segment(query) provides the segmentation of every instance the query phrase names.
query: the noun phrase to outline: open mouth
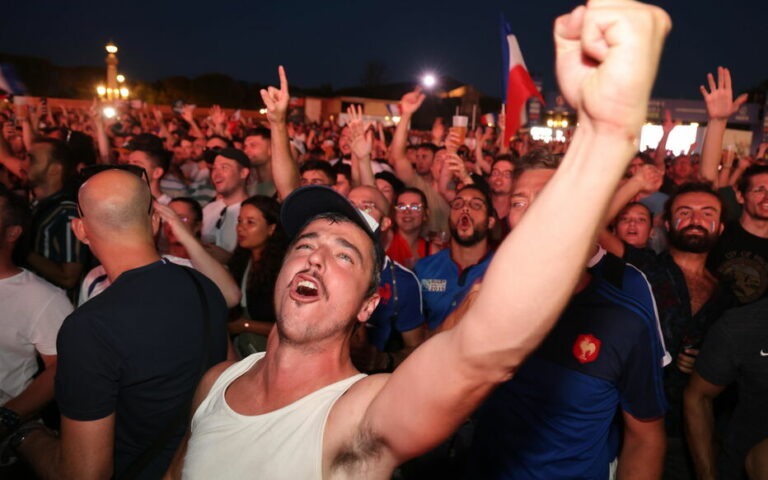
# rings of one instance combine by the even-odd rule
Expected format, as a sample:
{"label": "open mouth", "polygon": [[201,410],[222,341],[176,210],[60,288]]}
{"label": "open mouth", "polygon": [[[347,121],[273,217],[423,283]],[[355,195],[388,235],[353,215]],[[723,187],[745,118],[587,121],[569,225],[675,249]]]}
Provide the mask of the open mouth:
{"label": "open mouth", "polygon": [[297,283],[296,289],[296,293],[302,296],[315,297],[318,295],[318,290],[317,285],[310,281],[306,280],[302,280]]}

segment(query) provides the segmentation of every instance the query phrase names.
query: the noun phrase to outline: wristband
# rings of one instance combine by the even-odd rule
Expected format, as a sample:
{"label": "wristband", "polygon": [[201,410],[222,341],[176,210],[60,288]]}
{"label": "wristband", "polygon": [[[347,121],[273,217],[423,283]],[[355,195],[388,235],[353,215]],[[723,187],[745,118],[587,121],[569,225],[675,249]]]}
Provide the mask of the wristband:
{"label": "wristband", "polygon": [[15,430],[21,423],[21,418],[18,413],[4,406],[0,408],[0,423],[6,427],[10,430]]}

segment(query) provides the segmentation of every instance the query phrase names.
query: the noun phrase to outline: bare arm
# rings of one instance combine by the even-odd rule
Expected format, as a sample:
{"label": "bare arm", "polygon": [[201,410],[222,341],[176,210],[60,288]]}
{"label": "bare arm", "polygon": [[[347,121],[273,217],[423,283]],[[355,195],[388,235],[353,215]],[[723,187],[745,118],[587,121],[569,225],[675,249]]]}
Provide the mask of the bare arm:
{"label": "bare arm", "polygon": [[713,401],[722,391],[724,387],[713,384],[703,379],[696,371],[690,377],[689,383],[684,393],[684,402],[683,407],[685,418],[685,432],[697,475],[700,480],[714,480],[718,477],[716,462],[714,442],[714,426]]}
{"label": "bare arm", "polygon": [[[515,230],[503,241],[488,269],[477,298],[455,329],[436,335],[415,350],[388,379],[366,410],[361,423],[383,442],[396,462],[425,452],[451,433],[496,385],[511,378],[523,360],[546,336],[573,292],[617,184],[636,148],[664,38],[669,27],[669,18],[660,8],[631,2],[593,0],[586,6],[558,19],[555,25],[558,76],[564,96],[578,110],[580,126],[560,167]],[[563,203],[570,202],[581,214],[564,214]],[[552,258],[563,259],[553,268],[540,268]],[[584,54],[594,58],[593,64],[583,62]],[[567,236],[557,235],[555,231],[569,231]]]}
{"label": "bare arm", "polygon": [[107,135],[102,115],[100,102],[98,100],[94,100],[90,110],[90,114],[94,127],[94,135],[96,138],[98,147],[100,163],[105,164],[110,163],[110,148],[109,139]]}
{"label": "bare arm", "polygon": [[715,188],[720,187],[716,183],[718,179],[717,174],[721,156],[723,139],[729,117],[735,113],[747,99],[747,94],[743,94],[734,100],[732,91],[730,71],[726,68],[718,67],[718,80],[716,84],[712,73],[707,74],[709,93],[703,85],[699,88],[706,103],[708,116],[708,124],[702,148],[702,154],[700,170],[701,177],[706,181],[714,184]]}
{"label": "bare arm", "polygon": [[43,360],[44,370],[17,396],[7,402],[4,406],[14,411],[22,418],[27,418],[41,409],[42,407],[53,399],[54,391],[54,378],[56,370],[57,355],[46,355],[40,354],[41,359]]}
{"label": "bare arm", "polygon": [[363,185],[375,186],[375,180],[371,164],[371,152],[373,148],[373,132],[369,130],[370,122],[365,122],[362,117],[362,107],[356,107],[352,104],[348,109],[349,120],[348,124],[350,135],[351,157],[352,182],[354,186]]}
{"label": "bare arm", "polygon": [[164,222],[168,224],[172,230],[174,235],[185,249],[194,268],[214,282],[223,294],[228,308],[231,308],[239,304],[241,296],[239,287],[227,269],[219,261],[209,254],[200,242],[194,236],[170,207],[154,202],[154,208],[160,215]]}
{"label": "bare arm", "polygon": [[660,479],[662,475],[666,445],[666,438],[663,418],[651,420],[640,420],[623,411],[624,424],[623,445],[618,460],[617,479],[622,480],[633,479]]}
{"label": "bare arm", "polygon": [[389,162],[393,167],[397,176],[408,185],[412,183],[416,174],[413,167],[407,158],[406,151],[409,124],[414,112],[419,108],[425,99],[425,95],[421,93],[421,89],[417,87],[415,90],[404,95],[401,100],[401,116],[400,121],[396,127],[389,153]]}
{"label": "bare arm", "polygon": [[286,121],[286,115],[289,98],[288,82],[283,65],[279,66],[278,71],[280,79],[280,88],[270,87],[261,90],[261,95],[267,109],[267,118],[271,126],[272,168],[273,180],[280,199],[284,199],[294,190],[300,186],[298,166],[291,155],[290,145]]}
{"label": "bare arm", "polygon": [[654,165],[664,173],[666,167],[665,162],[667,141],[669,136],[675,125],[671,117],[671,112],[665,109],[664,113],[665,117],[662,125],[663,131],[662,137],[657,146],[654,158]]}
{"label": "bare arm", "polygon": [[19,448],[19,452],[33,467],[40,478],[83,479],[110,479],[113,472],[113,452],[115,417],[114,413],[107,417],[91,421],[76,421],[61,415],[61,435],[59,439],[46,430],[36,430],[28,435]]}

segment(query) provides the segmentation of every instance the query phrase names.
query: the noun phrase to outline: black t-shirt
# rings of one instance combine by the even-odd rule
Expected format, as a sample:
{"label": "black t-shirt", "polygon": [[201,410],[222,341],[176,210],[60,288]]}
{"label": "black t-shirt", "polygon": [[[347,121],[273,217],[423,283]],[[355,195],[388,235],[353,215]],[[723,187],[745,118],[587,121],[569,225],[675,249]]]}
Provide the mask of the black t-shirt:
{"label": "black t-shirt", "polygon": [[[57,398],[62,415],[80,421],[98,420],[115,413],[114,473],[118,479],[124,471],[178,415],[179,410],[188,405],[203,371],[203,359],[207,352],[205,370],[226,358],[226,305],[220,290],[202,274],[189,269],[204,289],[209,309],[209,336],[204,339],[202,310],[197,288],[181,266],[161,261],[122,273],[104,292],[85,303],[64,321],[58,336],[58,361],[55,385]],[[167,468],[184,432],[185,421],[180,421],[176,432],[163,450],[145,470],[140,478],[160,478]]]}
{"label": "black t-shirt", "polygon": [[756,236],[746,231],[738,221],[727,225],[715,248],[710,254],[708,258],[709,267],[729,286],[741,305],[751,303],[768,295],[768,239]]}
{"label": "black t-shirt", "polygon": [[741,308],[729,310],[710,330],[695,364],[696,371],[707,381],[716,385],[725,386],[735,381],[738,386],[738,403],[732,417],[726,434],[723,455],[722,478],[739,478],[739,472],[743,472],[744,459],[749,449],[763,439],[768,438],[768,364],[768,297]]}

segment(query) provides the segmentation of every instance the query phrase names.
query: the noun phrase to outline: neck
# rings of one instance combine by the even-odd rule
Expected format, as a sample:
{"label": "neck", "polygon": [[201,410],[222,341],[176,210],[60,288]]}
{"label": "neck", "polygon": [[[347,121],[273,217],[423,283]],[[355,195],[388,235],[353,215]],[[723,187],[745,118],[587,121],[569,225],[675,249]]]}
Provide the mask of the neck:
{"label": "neck", "polygon": [[33,191],[34,195],[37,200],[41,200],[50,196],[61,190],[62,186],[61,182],[46,182],[45,184],[39,185],[33,187]]}
{"label": "neck", "polygon": [[768,220],[759,219],[752,217],[745,212],[743,212],[740,218],[740,224],[744,230],[755,236],[762,238],[768,238]]}
{"label": "neck", "polygon": [[159,180],[155,180],[150,183],[150,188],[151,194],[154,198],[156,200],[160,198],[163,194],[163,193],[160,188],[160,182]]}
{"label": "neck", "polygon": [[112,282],[123,273],[129,270],[145,266],[160,260],[160,257],[153,243],[149,242],[129,244],[110,244],[106,249],[95,249],[91,246],[96,256],[102,263],[109,279]]}
{"label": "neck", "polygon": [[169,245],[168,250],[168,254],[174,256],[182,258],[189,258],[189,254],[184,246],[178,243],[174,243]]}
{"label": "neck", "polygon": [[239,189],[233,192],[225,194],[221,194],[221,198],[227,207],[234,204],[239,203],[248,198],[247,192],[243,189]]}
{"label": "neck", "polygon": [[258,183],[271,182],[273,179],[271,168],[271,160],[263,164],[254,166],[254,169],[257,175]]}
{"label": "neck", "polygon": [[412,231],[408,232],[400,230],[401,236],[405,239],[412,250],[416,249],[418,242],[419,237],[420,239],[419,231],[417,230]]}
{"label": "neck", "polygon": [[510,194],[492,194],[492,203],[495,211],[498,216],[499,220],[505,217],[509,214],[510,206]]}
{"label": "neck", "polygon": [[260,261],[264,248],[263,247],[259,248],[252,249],[251,254],[251,259],[253,264],[255,264]]}
{"label": "neck", "polygon": [[694,274],[703,274],[706,270],[706,262],[708,253],[695,253],[682,251],[674,247],[670,247],[669,252],[673,259],[680,269],[686,272]]}
{"label": "neck", "polygon": [[452,238],[450,246],[451,252],[451,257],[455,263],[457,263],[462,270],[476,264],[485,256],[488,251],[488,246],[487,239],[484,239],[472,246],[467,247],[459,244]]}
{"label": "neck", "polygon": [[11,258],[11,251],[0,250],[0,279],[6,279],[19,273],[23,270],[14,264]]}

